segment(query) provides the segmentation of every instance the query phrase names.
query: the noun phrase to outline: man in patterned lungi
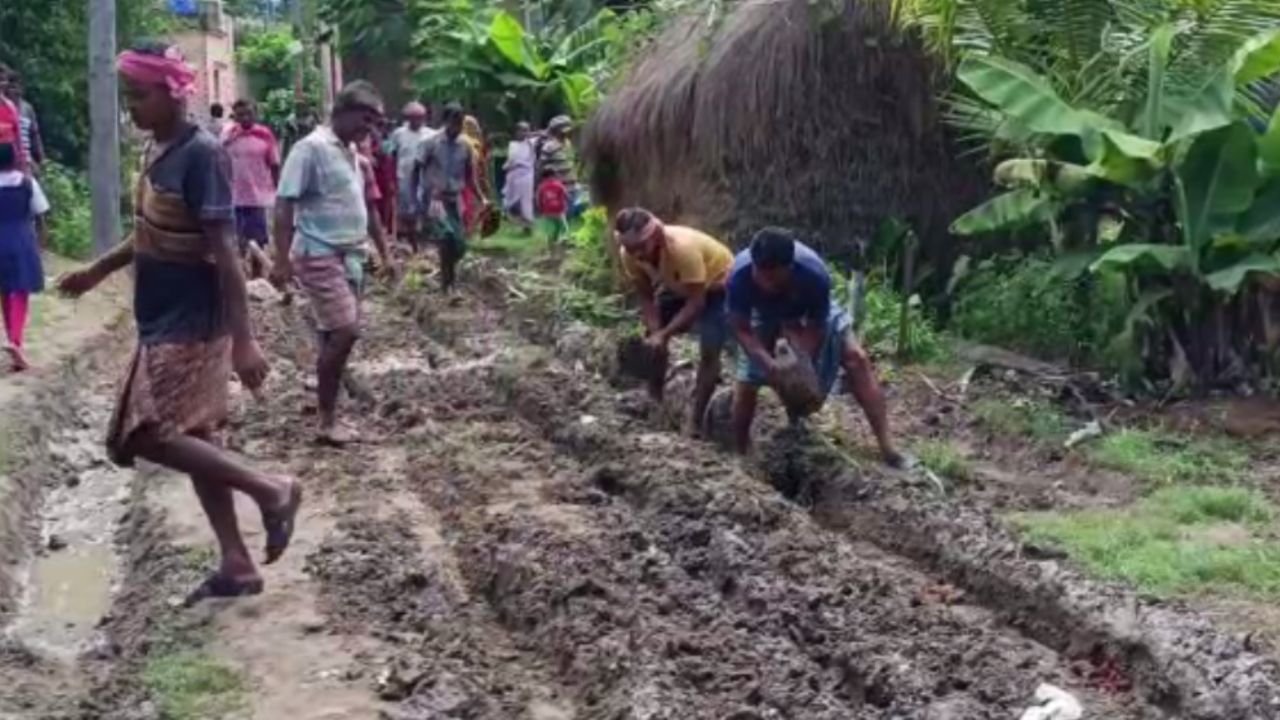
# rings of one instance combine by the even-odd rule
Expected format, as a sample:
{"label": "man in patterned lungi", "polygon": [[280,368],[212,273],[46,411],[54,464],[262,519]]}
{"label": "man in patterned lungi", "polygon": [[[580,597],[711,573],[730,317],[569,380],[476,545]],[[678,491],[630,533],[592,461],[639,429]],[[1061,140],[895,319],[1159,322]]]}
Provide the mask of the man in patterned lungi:
{"label": "man in patterned lungi", "polygon": [[195,91],[196,73],[173,47],[146,45],[122,54],[118,60],[126,105],[136,125],[151,135],[135,196],[136,221],[130,238],[90,266],[59,278],[58,288],[69,296],[80,296],[126,265],[134,269],[134,310],[139,339],[107,437],[111,460],[127,467],[137,456],[189,475],[221,549],[221,564],[188,598],[189,603],[205,598],[260,594],[264,584],[239,532],[232,490],[243,492],[257,502],[266,532],[266,564],[278,560],[290,542],[303,491],[297,479],[263,473],[219,447],[216,430],[227,419],[228,381],[233,370],[250,390],[260,386],[269,368],[251,330],[244,277],[235,244],[229,162],[218,140],[189,120],[186,101]]}
{"label": "man in patterned lungi", "polygon": [[340,447],[357,439],[354,431],[338,422],[336,408],[342,376],[359,332],[359,300],[365,284],[366,239],[373,238],[384,270],[395,273],[378,216],[368,212],[365,181],[355,145],[365,139],[381,120],[383,104],[377,90],[368,82],[356,81],[345,87],[335,100],[330,124],[320,126],[292,147],[281,172],[276,208],[274,278],[282,287],[296,277],[310,301],[320,335],[321,345],[317,363],[317,388],[319,411],[318,441]]}

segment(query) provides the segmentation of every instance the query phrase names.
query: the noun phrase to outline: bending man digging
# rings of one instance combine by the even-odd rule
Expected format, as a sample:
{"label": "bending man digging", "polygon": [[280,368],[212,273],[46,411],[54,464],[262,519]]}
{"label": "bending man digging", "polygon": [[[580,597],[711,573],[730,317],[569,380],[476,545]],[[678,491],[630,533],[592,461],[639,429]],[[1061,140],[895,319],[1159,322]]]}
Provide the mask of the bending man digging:
{"label": "bending man digging", "polygon": [[725,311],[725,285],[734,261],[731,250],[716,239],[692,228],[664,224],[645,209],[633,208],[620,211],[615,220],[615,232],[621,246],[623,267],[641,300],[647,343],[654,352],[656,360],[650,384],[650,393],[656,399],[662,399],[671,338],[697,327],[700,350],[691,420],[694,434],[700,433],[708,404],[719,376],[721,353],[728,339]]}
{"label": "bending man digging", "polygon": [[780,365],[773,352],[781,336],[804,358],[812,359],[823,398],[831,393],[841,369],[845,371],[846,385],[864,411],[886,463],[899,468],[905,459],[895,450],[890,439],[884,395],[867,354],[852,334],[852,317],[831,299],[832,281],[824,262],[812,249],[797,241],[787,230],[767,228],[756,233],[749,248],[738,254],[727,284],[730,327],[745,352],[739,361],[738,377],[733,396],[732,423],[738,451],[747,452],[760,386],[776,382]]}

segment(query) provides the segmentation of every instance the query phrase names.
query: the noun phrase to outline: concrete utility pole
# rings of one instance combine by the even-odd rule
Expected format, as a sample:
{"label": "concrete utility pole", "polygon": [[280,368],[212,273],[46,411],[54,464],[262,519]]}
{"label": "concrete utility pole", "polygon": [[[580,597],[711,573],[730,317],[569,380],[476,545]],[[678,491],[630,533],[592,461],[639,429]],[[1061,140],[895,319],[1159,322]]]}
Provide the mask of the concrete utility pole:
{"label": "concrete utility pole", "polygon": [[302,0],[291,0],[291,14],[295,40],[302,44],[302,50],[296,58],[295,73],[295,104],[301,104],[304,97],[304,68],[307,61],[307,44],[304,38],[304,26]]}
{"label": "concrete utility pole", "polygon": [[100,255],[115,246],[120,237],[120,162],[119,129],[120,119],[115,61],[116,53],[116,0],[89,0],[89,37],[88,42],[90,118],[91,126],[89,175],[92,201],[92,228],[95,254]]}

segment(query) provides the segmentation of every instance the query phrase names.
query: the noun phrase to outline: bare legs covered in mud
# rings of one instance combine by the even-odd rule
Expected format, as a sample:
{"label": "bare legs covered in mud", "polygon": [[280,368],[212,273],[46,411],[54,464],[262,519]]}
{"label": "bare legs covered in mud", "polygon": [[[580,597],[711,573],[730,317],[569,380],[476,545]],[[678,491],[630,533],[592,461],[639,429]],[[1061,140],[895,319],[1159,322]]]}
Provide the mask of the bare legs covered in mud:
{"label": "bare legs covered in mud", "polygon": [[190,603],[207,597],[256,594],[262,590],[262,580],[240,532],[232,495],[233,490],[242,492],[252,498],[261,510],[267,537],[265,562],[269,564],[279,559],[289,544],[298,507],[301,501],[301,486],[296,480],[269,476],[251,468],[201,436],[181,436],[169,440],[140,442],[136,450],[140,457],[188,475],[219,544],[221,558],[218,570],[187,599]]}
{"label": "bare legs covered in mud", "polygon": [[[707,408],[712,397],[720,375],[722,347],[700,345],[699,363],[697,367],[690,421],[691,432],[696,437],[702,437]],[[649,396],[660,403],[663,399],[670,353],[667,347],[654,352],[653,367],[648,384]]]}
{"label": "bare legs covered in mud", "polygon": [[317,360],[317,395],[320,424],[320,440],[338,445],[350,443],[354,438],[350,433],[342,429],[337,420],[337,401],[347,363],[359,335],[359,330],[355,326],[319,333],[320,350]]}
{"label": "bare legs covered in mud", "polygon": [[[893,446],[890,436],[886,402],[883,391],[875,375],[874,368],[864,349],[850,337],[845,339],[841,362],[844,371],[846,388],[863,410],[874,435],[882,457],[887,464],[894,466],[901,464],[902,457]],[[757,407],[759,388],[752,384],[740,381],[735,384],[732,407],[732,424],[736,450],[745,454],[751,448],[751,430]]]}

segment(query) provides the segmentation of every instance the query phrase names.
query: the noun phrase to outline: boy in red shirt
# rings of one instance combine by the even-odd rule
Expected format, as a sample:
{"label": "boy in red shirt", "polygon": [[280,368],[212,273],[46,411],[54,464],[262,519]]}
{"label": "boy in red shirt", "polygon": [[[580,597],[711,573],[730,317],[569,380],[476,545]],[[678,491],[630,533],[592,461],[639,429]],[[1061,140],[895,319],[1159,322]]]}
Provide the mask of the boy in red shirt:
{"label": "boy in red shirt", "polygon": [[547,237],[549,245],[556,246],[568,233],[567,213],[569,208],[569,196],[566,188],[553,169],[544,169],[536,194],[540,230]]}

